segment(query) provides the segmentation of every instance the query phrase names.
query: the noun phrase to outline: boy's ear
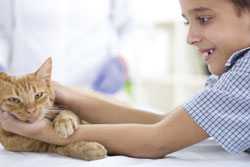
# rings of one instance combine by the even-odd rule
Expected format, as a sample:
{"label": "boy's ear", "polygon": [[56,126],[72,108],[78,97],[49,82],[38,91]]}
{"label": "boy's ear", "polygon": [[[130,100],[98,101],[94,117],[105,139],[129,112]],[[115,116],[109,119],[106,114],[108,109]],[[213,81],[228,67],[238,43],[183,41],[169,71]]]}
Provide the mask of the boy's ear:
{"label": "boy's ear", "polygon": [[51,81],[52,65],[52,59],[50,56],[40,67],[35,73],[35,75],[41,79],[46,80],[44,81],[49,82]]}

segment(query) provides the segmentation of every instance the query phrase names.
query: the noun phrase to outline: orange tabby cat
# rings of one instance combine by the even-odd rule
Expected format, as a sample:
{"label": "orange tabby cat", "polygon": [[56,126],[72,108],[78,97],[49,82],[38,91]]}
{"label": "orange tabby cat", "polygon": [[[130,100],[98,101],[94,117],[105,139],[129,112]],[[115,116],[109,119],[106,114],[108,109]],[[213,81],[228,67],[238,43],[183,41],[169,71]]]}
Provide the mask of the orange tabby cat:
{"label": "orange tabby cat", "polygon": [[[35,73],[29,74],[22,77],[16,77],[10,76],[4,73],[0,73],[0,109],[3,111],[8,112],[16,118],[27,123],[32,123],[40,119],[50,119],[54,126],[55,132],[62,137],[67,137],[73,134],[75,129],[78,127],[80,120],[73,112],[66,110],[61,110],[53,106],[55,94],[50,82],[51,78],[52,61],[50,57]],[[50,144],[18,135],[0,129],[0,141],[4,148],[10,151],[25,152],[51,152],[85,160],[92,160],[104,158],[107,153],[106,149],[100,144],[93,142],[87,142],[83,141],[74,143],[64,146],[59,146]]]}

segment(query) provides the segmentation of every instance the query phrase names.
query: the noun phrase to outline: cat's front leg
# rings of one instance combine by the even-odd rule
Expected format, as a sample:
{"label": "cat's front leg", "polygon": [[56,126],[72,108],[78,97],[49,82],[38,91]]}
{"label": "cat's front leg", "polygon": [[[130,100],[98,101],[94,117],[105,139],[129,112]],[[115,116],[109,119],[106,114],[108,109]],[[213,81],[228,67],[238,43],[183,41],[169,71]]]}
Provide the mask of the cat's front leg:
{"label": "cat's front leg", "polygon": [[102,145],[98,143],[94,142],[93,142],[79,141],[81,142],[77,142],[71,143],[65,146],[51,146],[52,153],[53,152],[58,153],[58,154],[75,158],[91,161],[89,160],[96,160],[105,158],[107,156],[107,152],[106,148]]}
{"label": "cat's front leg", "polygon": [[60,112],[53,121],[54,128],[57,134],[62,137],[66,138],[73,134],[76,129],[78,128],[80,121],[77,115],[72,112],[73,111],[64,110]]}

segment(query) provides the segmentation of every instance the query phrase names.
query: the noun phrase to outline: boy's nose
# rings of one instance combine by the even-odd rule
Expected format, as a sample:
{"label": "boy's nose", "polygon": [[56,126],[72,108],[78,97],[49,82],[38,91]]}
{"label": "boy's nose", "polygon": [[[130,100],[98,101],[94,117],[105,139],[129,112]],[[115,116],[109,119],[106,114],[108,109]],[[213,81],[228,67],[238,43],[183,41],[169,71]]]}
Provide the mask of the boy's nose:
{"label": "boy's nose", "polygon": [[201,41],[202,37],[201,33],[197,32],[199,31],[193,30],[190,28],[188,33],[187,36],[187,43],[191,45],[193,45]]}

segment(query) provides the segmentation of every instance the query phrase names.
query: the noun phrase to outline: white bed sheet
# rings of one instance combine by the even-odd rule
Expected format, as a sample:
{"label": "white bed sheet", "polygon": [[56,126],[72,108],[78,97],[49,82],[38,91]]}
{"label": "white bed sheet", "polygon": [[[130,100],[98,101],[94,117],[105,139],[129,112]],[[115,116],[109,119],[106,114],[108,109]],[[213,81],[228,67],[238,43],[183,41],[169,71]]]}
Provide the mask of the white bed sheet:
{"label": "white bed sheet", "polygon": [[87,162],[86,161],[78,160],[60,156],[54,154],[28,153],[16,153],[5,151],[0,145],[0,167],[124,167],[161,167],[165,166],[172,167],[233,167],[250,167],[250,154],[243,153],[235,155],[236,154],[230,154],[224,151],[220,146],[210,139],[175,153],[171,154],[164,158],[155,160],[151,159],[142,159],[132,158],[124,156],[110,156],[105,159]]}

